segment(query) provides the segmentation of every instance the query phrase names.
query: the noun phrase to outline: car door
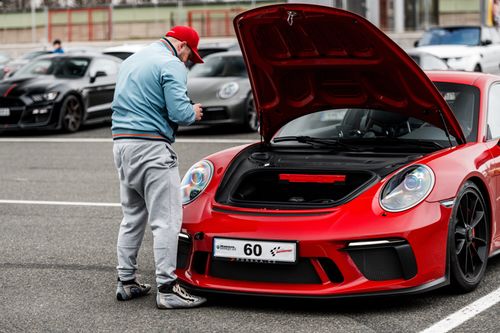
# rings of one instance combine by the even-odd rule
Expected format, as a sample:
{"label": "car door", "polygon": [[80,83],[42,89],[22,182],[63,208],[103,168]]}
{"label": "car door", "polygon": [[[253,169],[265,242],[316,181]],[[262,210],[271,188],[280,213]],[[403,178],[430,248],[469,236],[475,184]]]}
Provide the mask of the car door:
{"label": "car door", "polygon": [[87,119],[99,118],[111,115],[111,107],[116,81],[116,75],[118,71],[118,64],[116,61],[102,57],[95,57],[90,65],[89,74],[89,83],[87,89]]}
{"label": "car door", "polygon": [[[487,143],[493,158],[490,170],[490,174],[494,179],[496,186],[496,191],[494,203],[496,211],[497,228],[500,228],[500,81],[492,85],[488,94],[487,125]],[[500,237],[496,241],[498,246],[500,242]]]}

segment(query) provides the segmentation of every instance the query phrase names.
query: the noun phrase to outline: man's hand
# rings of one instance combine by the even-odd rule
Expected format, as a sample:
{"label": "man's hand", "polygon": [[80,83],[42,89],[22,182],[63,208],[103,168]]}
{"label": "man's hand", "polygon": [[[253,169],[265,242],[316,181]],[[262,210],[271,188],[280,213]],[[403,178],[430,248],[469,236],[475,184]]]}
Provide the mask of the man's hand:
{"label": "man's hand", "polygon": [[203,115],[202,108],[201,104],[199,103],[195,104],[194,103],[193,107],[195,114],[195,119],[196,121],[200,121],[201,120]]}

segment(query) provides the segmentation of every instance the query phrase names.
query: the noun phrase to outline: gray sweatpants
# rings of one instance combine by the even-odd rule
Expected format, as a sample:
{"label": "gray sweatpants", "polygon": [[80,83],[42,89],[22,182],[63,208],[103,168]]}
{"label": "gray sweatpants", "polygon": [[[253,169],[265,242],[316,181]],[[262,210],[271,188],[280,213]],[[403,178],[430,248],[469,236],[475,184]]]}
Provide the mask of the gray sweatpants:
{"label": "gray sweatpants", "polygon": [[118,265],[117,269],[119,278],[123,281],[134,279],[137,268],[137,255],[143,239],[145,229],[148,221],[152,230],[154,241],[154,252],[156,271],[156,281],[158,286],[171,282],[177,278],[175,273],[178,241],[178,235],[180,231],[182,219],[182,209],[179,173],[177,163],[177,157],[171,146],[165,142],[140,140],[122,140],[115,141],[113,149],[115,165],[118,171],[120,182],[120,193],[123,216],[119,231],[117,246]]}

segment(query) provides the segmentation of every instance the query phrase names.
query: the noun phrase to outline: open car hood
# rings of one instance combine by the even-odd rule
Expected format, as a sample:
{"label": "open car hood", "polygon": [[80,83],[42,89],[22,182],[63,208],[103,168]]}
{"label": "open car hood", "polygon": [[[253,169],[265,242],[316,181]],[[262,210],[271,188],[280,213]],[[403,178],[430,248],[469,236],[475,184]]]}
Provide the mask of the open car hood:
{"label": "open car hood", "polygon": [[341,108],[368,108],[395,112],[420,119],[446,130],[455,137],[459,144],[465,142],[464,135],[453,113],[435,86],[414,61],[395,43],[376,27],[365,19],[353,13],[333,8],[306,4],[284,4],[261,7],[241,13],[234,20],[234,26],[248,70],[257,109],[261,122],[260,132],[266,142],[285,124],[300,116],[322,110]]}

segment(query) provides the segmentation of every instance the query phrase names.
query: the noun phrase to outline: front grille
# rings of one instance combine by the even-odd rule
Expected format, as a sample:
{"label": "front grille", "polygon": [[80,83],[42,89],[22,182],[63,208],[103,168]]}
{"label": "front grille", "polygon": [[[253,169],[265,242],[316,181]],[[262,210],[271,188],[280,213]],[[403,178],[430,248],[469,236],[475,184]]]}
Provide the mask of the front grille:
{"label": "front grille", "polygon": [[23,110],[16,110],[10,109],[10,115],[8,116],[0,116],[0,127],[1,129],[2,125],[17,125],[19,122],[21,118]]}
{"label": "front grille", "polygon": [[403,278],[407,280],[415,276],[417,271],[416,261],[412,249],[408,243],[396,245],[370,246],[359,248],[347,248],[349,254],[362,274],[369,280],[380,281]]}
{"label": "front grille", "polygon": [[308,284],[320,284],[321,281],[309,258],[300,258],[297,263],[293,265],[283,264],[269,264],[242,262],[235,261],[215,260],[211,261],[210,272],[210,276],[226,279],[260,282],[281,283]]}
{"label": "front grille", "polygon": [[11,107],[23,107],[25,106],[23,102],[21,100],[14,98],[10,98],[0,97],[0,108]]}
{"label": "front grille", "polygon": [[229,118],[225,107],[204,107],[203,110],[203,121],[224,120]]}
{"label": "front grille", "polygon": [[318,260],[323,269],[327,275],[330,281],[336,283],[340,283],[344,281],[343,275],[342,274],[337,266],[331,259],[327,258],[318,258]]}
{"label": "front grille", "polygon": [[186,269],[188,265],[189,257],[191,251],[192,245],[192,241],[189,239],[179,238],[177,256],[177,266],[175,267],[182,269]]}
{"label": "front grille", "polygon": [[24,110],[24,104],[20,99],[0,97],[0,108],[9,108],[10,116],[0,116],[0,127],[10,127],[10,125],[17,125],[21,118],[22,114]]}
{"label": "front grille", "polygon": [[206,269],[207,261],[209,256],[209,252],[197,251],[196,251],[193,256],[192,269],[197,273],[203,275],[206,273]]}

